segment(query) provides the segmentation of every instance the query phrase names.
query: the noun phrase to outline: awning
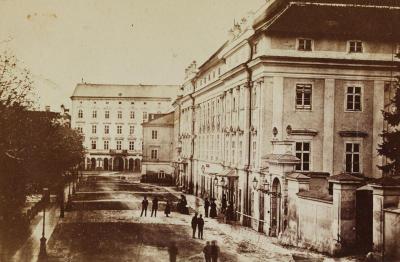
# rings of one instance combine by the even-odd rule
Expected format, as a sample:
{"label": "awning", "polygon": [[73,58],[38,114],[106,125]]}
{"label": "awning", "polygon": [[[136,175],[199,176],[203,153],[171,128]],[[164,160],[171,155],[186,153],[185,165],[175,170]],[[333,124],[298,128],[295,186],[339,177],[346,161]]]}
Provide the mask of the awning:
{"label": "awning", "polygon": [[236,170],[237,169],[226,169],[221,172],[217,174],[217,176],[228,177],[238,177]]}

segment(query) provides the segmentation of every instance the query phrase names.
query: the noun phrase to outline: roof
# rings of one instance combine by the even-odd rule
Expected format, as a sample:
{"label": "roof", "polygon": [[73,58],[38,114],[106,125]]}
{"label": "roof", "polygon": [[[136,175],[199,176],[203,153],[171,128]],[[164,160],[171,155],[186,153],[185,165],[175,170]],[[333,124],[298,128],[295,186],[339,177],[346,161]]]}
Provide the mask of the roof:
{"label": "roof", "polygon": [[174,123],[174,112],[172,112],[167,114],[166,114],[158,117],[142,124],[143,127],[148,126],[160,125],[164,125],[168,126],[169,125],[173,125]]}
{"label": "roof", "polygon": [[349,37],[349,36],[362,38],[373,37],[374,39],[383,38],[400,38],[400,33],[398,29],[400,25],[400,1],[396,0],[294,0],[276,0],[266,7],[264,11],[254,21],[253,26],[256,30],[261,28],[273,33],[295,33],[298,35],[307,36],[316,35],[320,37],[324,36],[337,37]]}
{"label": "roof", "polygon": [[71,98],[80,97],[96,97],[119,98],[117,97],[126,98],[169,98],[174,99],[178,96],[180,85],[129,85],[107,84],[78,83],[71,97]]}

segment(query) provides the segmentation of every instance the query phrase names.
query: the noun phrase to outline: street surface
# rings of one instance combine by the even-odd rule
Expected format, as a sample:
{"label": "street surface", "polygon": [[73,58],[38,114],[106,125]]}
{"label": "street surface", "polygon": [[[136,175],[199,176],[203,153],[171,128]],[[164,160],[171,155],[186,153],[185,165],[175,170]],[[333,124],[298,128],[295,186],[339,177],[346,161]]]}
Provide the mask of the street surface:
{"label": "street surface", "polygon": [[[220,261],[294,261],[293,256],[308,259],[298,261],[334,261],[321,255],[297,249],[288,249],[278,245],[275,238],[270,238],[245,227],[226,224],[215,219],[205,218],[204,240],[192,239],[190,222],[195,209],[203,214],[202,200],[193,196],[187,195],[188,204],[191,208],[191,215],[183,215],[173,211],[169,217],[165,217],[164,210],[166,199],[176,203],[181,193],[171,188],[139,183],[139,175],[110,173],[99,175],[85,176],[73,199],[72,210],[65,213],[65,218],[60,220],[49,238],[47,247],[48,261],[139,261],[150,262],[170,261],[167,248],[173,240],[178,248],[178,256],[177,261],[204,261],[202,250],[207,241],[216,240],[221,250]],[[159,210],[156,217],[150,217],[151,209],[151,200],[156,194],[159,199]],[[140,217],[141,203],[144,195],[148,195],[149,203],[147,217]]]}

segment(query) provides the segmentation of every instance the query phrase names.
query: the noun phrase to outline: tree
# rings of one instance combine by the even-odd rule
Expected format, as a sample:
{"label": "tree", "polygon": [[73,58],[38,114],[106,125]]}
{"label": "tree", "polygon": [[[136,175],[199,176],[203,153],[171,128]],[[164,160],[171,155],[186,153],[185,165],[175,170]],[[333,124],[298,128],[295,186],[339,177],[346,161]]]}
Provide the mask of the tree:
{"label": "tree", "polygon": [[387,157],[388,160],[387,163],[379,167],[383,172],[384,174],[399,175],[400,173],[400,131],[399,127],[400,121],[400,78],[398,77],[394,85],[395,90],[394,95],[390,102],[389,111],[383,111],[383,117],[388,125],[388,129],[383,131],[381,135],[383,141],[378,147],[378,153],[383,156]]}

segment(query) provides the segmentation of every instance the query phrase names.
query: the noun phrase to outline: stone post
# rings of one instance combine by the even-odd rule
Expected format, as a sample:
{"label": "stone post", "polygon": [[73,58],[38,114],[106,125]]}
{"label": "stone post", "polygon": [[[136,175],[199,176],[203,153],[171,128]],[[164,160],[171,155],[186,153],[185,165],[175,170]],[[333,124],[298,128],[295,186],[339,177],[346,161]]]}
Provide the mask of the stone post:
{"label": "stone post", "polygon": [[337,255],[345,253],[353,248],[356,243],[356,234],[355,230],[356,224],[356,190],[360,185],[362,183],[363,179],[344,173],[342,174],[336,175],[329,177],[329,182],[333,182],[333,213],[332,236],[335,241],[331,249],[331,255]]}

